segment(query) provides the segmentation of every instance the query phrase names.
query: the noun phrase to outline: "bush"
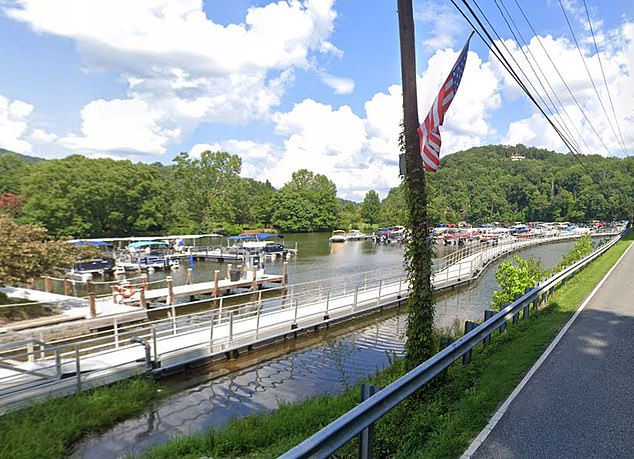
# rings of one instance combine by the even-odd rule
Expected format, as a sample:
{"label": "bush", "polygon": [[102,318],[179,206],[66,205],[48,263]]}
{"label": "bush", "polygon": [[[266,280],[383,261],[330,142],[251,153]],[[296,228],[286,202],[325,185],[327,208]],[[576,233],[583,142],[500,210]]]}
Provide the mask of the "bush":
{"label": "bush", "polygon": [[515,294],[523,294],[527,287],[533,287],[544,278],[547,272],[542,269],[540,260],[536,260],[532,257],[527,260],[515,255],[515,264],[509,261],[502,263],[496,272],[495,277],[501,290],[493,292],[493,308],[499,310],[502,303],[509,302],[513,302]]}

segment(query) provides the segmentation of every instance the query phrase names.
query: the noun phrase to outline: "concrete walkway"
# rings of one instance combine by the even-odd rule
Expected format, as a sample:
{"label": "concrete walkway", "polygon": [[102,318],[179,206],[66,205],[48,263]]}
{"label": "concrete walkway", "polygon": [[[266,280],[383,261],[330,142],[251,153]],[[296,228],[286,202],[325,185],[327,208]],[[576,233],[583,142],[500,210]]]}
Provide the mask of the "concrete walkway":
{"label": "concrete walkway", "polygon": [[535,366],[467,451],[464,458],[634,458],[634,250],[631,246],[575,318],[571,319],[570,326]]}

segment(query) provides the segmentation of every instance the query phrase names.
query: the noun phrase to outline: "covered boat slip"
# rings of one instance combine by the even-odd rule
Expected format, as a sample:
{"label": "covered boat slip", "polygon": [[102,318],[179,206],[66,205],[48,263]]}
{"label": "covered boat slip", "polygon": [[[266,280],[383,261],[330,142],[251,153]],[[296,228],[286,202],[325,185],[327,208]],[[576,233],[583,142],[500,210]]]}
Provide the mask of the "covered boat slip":
{"label": "covered boat slip", "polygon": [[[116,259],[116,264],[120,272],[136,270],[159,269],[167,269],[177,267],[180,259],[187,258],[222,262],[227,261],[247,261],[250,254],[259,253],[270,259],[279,257],[288,258],[297,253],[297,248],[291,249],[284,246],[283,242],[284,236],[276,234],[252,232],[226,238],[226,245],[223,244],[225,237],[215,233],[191,235],[157,236],[87,239],[75,240],[70,243],[78,244],[105,245],[110,247],[112,256]],[[270,240],[279,237],[278,241]]]}

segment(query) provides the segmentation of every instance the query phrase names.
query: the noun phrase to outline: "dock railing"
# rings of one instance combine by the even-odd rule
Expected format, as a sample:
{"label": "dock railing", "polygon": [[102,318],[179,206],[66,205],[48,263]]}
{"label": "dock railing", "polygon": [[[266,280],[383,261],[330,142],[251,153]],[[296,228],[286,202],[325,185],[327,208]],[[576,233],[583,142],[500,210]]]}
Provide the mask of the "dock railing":
{"label": "dock railing", "polygon": [[529,319],[531,307],[536,310],[540,301],[544,301],[553,294],[556,287],[563,283],[604,253],[621,239],[619,235],[586,257],[533,288],[526,291],[523,295],[494,315],[417,367],[367,399],[280,457],[285,459],[306,458],[325,458],[330,456],[346,443],[354,438],[411,395],[420,389],[459,359],[468,354],[478,345],[488,340],[494,332],[505,330],[509,320],[518,321],[521,317],[525,320]]}

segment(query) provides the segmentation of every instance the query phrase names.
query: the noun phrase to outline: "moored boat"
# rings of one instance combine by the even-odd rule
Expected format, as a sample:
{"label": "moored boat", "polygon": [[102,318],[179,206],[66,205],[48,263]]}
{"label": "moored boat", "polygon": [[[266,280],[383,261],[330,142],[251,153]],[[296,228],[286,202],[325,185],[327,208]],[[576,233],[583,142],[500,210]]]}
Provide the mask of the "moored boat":
{"label": "moored boat", "polygon": [[333,242],[338,243],[347,241],[346,240],[346,232],[343,230],[334,230],[332,233],[331,237],[329,238],[329,242]]}
{"label": "moored boat", "polygon": [[350,240],[354,241],[359,240],[364,240],[368,238],[369,236],[359,230],[355,229],[351,229],[350,231],[345,234],[345,236],[346,240]]}

